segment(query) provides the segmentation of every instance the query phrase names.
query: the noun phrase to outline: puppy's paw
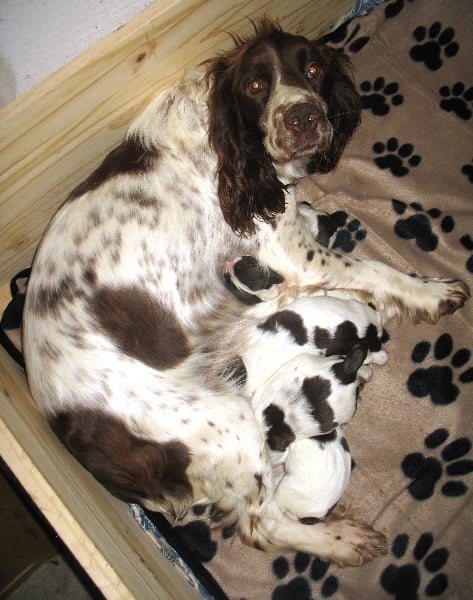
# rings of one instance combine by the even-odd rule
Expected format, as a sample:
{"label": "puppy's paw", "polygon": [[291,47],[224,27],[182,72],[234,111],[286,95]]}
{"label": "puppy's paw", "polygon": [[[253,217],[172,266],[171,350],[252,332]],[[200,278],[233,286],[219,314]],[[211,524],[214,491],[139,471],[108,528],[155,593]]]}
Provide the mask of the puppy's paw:
{"label": "puppy's paw", "polygon": [[335,563],[341,566],[359,566],[372,560],[376,557],[387,553],[387,540],[384,534],[374,529],[369,525],[359,520],[348,518],[339,518],[335,516],[326,520],[327,532],[330,537],[330,560]]}

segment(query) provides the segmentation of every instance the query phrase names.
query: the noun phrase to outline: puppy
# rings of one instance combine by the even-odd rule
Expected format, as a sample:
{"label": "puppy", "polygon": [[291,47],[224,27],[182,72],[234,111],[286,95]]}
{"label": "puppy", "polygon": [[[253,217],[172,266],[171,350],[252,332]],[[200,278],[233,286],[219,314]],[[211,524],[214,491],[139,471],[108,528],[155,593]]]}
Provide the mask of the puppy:
{"label": "puppy", "polygon": [[[227,287],[241,302],[250,305],[260,302],[274,299],[280,296],[283,287],[284,277],[269,267],[264,267],[254,256],[243,256],[241,257],[229,257],[224,265],[224,280]],[[324,247],[331,247],[335,240],[337,230],[346,222],[347,213],[343,211],[337,211],[331,214],[316,210],[308,202],[300,202],[298,206],[300,214],[306,221],[316,241]]]}
{"label": "puppy", "polygon": [[287,515],[299,519],[301,523],[312,524],[325,517],[336,505],[345,491],[350,479],[352,464],[350,451],[341,427],[337,427],[328,434],[309,438],[297,439],[288,446],[284,461],[284,475],[281,479],[275,491],[275,497],[278,504]]}
{"label": "puppy", "polygon": [[382,323],[381,316],[370,307],[357,301],[322,296],[311,300],[300,299],[252,326],[240,324],[237,335],[244,350],[234,363],[238,379],[251,399],[251,405],[264,430],[273,466],[283,465],[284,473],[277,481],[275,496],[279,505],[287,515],[303,520],[323,518],[341,497],[349,480],[351,459],[340,425],[348,423],[355,413],[360,384],[371,378],[370,363],[385,364],[388,355],[381,347]]}

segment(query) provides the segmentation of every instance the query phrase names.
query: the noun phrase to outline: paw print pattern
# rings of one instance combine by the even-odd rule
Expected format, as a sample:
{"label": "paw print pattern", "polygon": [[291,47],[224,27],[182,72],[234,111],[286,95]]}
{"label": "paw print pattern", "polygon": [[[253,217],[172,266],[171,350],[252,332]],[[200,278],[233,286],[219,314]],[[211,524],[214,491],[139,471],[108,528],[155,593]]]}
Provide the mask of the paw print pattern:
{"label": "paw print pattern", "polygon": [[[444,471],[444,463],[447,476],[452,477],[463,477],[473,472],[473,460],[464,457],[472,449],[472,442],[467,438],[458,438],[445,445],[440,453],[440,457],[426,456],[419,452],[408,454],[402,461],[401,468],[405,476],[413,481],[408,486],[409,493],[417,500],[421,501],[429,499],[433,496],[437,482],[441,479]],[[469,489],[465,482],[458,479],[450,479],[441,486],[441,492],[444,496],[451,497],[463,496]],[[445,444],[449,436],[449,432],[442,428],[434,431],[425,438],[424,443],[427,450],[434,450]]]}
{"label": "paw print pattern", "polygon": [[458,44],[454,41],[455,32],[452,27],[448,27],[442,30],[442,24],[437,21],[432,24],[429,29],[423,26],[419,26],[414,30],[413,35],[415,39],[419,44],[412,47],[410,51],[410,55],[413,60],[417,62],[424,62],[426,67],[433,71],[438,70],[443,64],[443,56],[450,58],[454,56],[458,53],[459,48]]}
{"label": "paw print pattern", "polygon": [[[468,234],[461,237],[460,242],[465,249],[470,252],[473,252],[473,239],[471,235]],[[467,260],[465,265],[467,270],[471,273],[473,273],[473,254],[471,254]]]}
{"label": "paw print pattern", "polygon": [[383,116],[389,113],[390,109],[390,104],[397,106],[403,103],[404,99],[402,95],[398,93],[400,87],[396,82],[386,83],[384,77],[377,77],[373,83],[369,81],[363,81],[360,86],[361,91],[365,93],[361,95],[361,103],[363,109],[370,109],[374,115]]}
{"label": "paw print pattern", "polygon": [[[408,378],[407,385],[409,391],[415,398],[422,398],[429,396],[433,405],[446,405],[455,401],[459,395],[460,389],[454,381],[455,372],[466,366],[472,354],[468,348],[462,348],[453,353],[453,338],[449,333],[443,333],[434,344],[433,357],[438,362],[445,361],[450,358],[450,364],[436,364],[426,368],[422,367],[415,370]],[[414,347],[411,358],[414,363],[419,364],[424,362],[431,350],[431,342],[421,341]],[[462,384],[472,383],[473,379],[473,367],[469,367],[458,374],[458,382]]]}
{"label": "paw print pattern", "polygon": [[400,238],[409,240],[414,239],[418,247],[427,252],[432,252],[437,248],[439,240],[438,236],[432,231],[432,224],[434,220],[440,219],[439,224],[441,231],[445,233],[449,233],[454,230],[455,226],[454,220],[449,214],[442,217],[442,213],[438,208],[433,208],[425,211],[420,203],[413,202],[408,205],[401,201],[394,199],[392,201],[393,210],[399,215],[404,215],[408,207],[416,212],[405,219],[399,219],[394,226],[394,231]]}
{"label": "paw print pattern", "polygon": [[208,562],[215,558],[217,550],[217,543],[211,537],[211,531],[208,525],[203,521],[199,520],[195,520],[183,526],[175,526],[173,530],[176,536],[183,542],[184,546],[190,549],[194,557],[201,562]]}
{"label": "paw print pattern", "polygon": [[331,564],[304,553],[299,552],[295,554],[293,562],[293,572],[291,573],[291,566],[287,558],[283,556],[276,558],[273,562],[273,571],[276,577],[280,580],[286,580],[291,574],[296,576],[278,586],[274,589],[271,598],[273,600],[311,600],[313,597],[309,579],[314,582],[320,582],[321,585],[319,593],[321,598],[328,598],[334,595],[338,591],[339,583],[337,576],[327,574]]}
{"label": "paw print pattern", "polygon": [[471,106],[473,102],[473,86],[466,89],[464,83],[460,82],[456,82],[451,88],[448,86],[444,86],[439,89],[439,93],[443,98],[440,102],[440,107],[447,112],[453,112],[460,118],[464,120],[468,120],[471,118],[472,114]]}
{"label": "paw print pattern", "polygon": [[470,183],[473,183],[473,161],[469,164],[463,165],[462,170],[461,170],[463,174],[467,176]]}
{"label": "paw print pattern", "polygon": [[325,37],[324,39],[340,48],[345,52],[356,53],[360,51],[369,41],[369,36],[358,36],[361,28],[359,24],[356,25],[351,33],[349,33],[348,28],[351,23],[347,22]]}
{"label": "paw print pattern", "polygon": [[337,231],[336,237],[332,247],[332,249],[339,249],[344,252],[349,253],[353,251],[357,243],[365,239],[367,235],[366,230],[362,229],[360,221],[357,219],[352,219],[342,228]]}
{"label": "paw print pattern", "polygon": [[385,10],[385,15],[386,19],[392,18],[398,15],[403,9],[407,1],[411,2],[414,0],[396,0],[387,4]]}
{"label": "paw print pattern", "polygon": [[386,143],[380,142],[376,142],[373,146],[373,150],[376,154],[383,155],[375,158],[374,161],[377,166],[382,169],[389,169],[394,176],[398,177],[402,177],[408,174],[410,170],[406,163],[411,167],[417,167],[421,161],[421,156],[414,154],[414,146],[409,143],[405,143],[400,146],[397,138],[391,137]]}
{"label": "paw print pattern", "polygon": [[[391,564],[385,568],[380,577],[380,582],[383,589],[390,594],[394,595],[396,600],[417,600],[420,596],[419,591],[423,591],[421,597],[440,596],[448,587],[449,583],[447,575],[440,571],[448,561],[449,555],[448,549],[441,547],[432,550],[434,539],[430,531],[420,535],[413,548],[411,561],[398,564]],[[399,561],[405,557],[411,540],[407,534],[402,533],[395,538],[391,550],[394,557]]]}

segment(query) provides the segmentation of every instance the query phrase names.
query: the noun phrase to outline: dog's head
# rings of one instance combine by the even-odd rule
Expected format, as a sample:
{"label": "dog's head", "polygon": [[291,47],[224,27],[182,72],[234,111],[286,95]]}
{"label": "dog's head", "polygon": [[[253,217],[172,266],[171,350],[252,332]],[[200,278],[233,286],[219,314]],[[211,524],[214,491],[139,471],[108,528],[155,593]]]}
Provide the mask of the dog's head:
{"label": "dog's head", "polygon": [[360,121],[359,97],[353,82],[350,62],[347,56],[319,41],[310,41],[303,37],[287,34],[271,21],[263,20],[256,28],[256,34],[250,39],[235,38],[236,48],[208,62],[207,67],[211,85],[209,103],[209,128],[210,142],[218,155],[219,196],[225,218],[236,232],[250,235],[255,229],[254,218],[271,221],[276,214],[284,211],[284,185],[295,179],[314,172],[326,173],[335,167],[346,144]]}

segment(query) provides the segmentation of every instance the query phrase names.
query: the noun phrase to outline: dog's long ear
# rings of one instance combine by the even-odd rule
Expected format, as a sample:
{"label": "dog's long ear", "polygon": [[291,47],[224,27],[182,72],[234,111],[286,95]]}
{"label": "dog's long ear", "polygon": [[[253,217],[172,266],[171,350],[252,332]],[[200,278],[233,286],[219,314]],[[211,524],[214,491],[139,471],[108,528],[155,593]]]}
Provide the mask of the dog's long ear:
{"label": "dog's long ear", "polygon": [[328,116],[333,128],[333,140],[330,148],[325,155],[320,155],[315,158],[313,166],[315,172],[328,172],[335,168],[346,145],[355,130],[360,123],[361,107],[360,98],[354,83],[352,65],[349,57],[339,50],[328,46],[323,42],[315,42],[319,53],[324,57],[325,62],[324,77],[320,91],[328,106]]}
{"label": "dog's long ear", "polygon": [[284,186],[278,179],[273,165],[263,146],[261,133],[256,126],[244,122],[233,87],[234,61],[227,60],[223,57],[207,63],[210,86],[209,103],[209,141],[218,158],[218,193],[223,216],[232,229],[240,235],[252,235],[256,229],[255,219],[271,222],[278,213],[284,212],[285,206]]}

